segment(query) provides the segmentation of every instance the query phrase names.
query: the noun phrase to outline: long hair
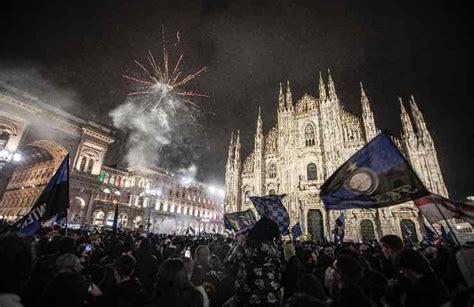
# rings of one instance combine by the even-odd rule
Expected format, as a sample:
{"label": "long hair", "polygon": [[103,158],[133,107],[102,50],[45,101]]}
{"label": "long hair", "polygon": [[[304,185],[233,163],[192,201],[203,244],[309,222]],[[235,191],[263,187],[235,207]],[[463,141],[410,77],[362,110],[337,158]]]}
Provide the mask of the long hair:
{"label": "long hair", "polygon": [[196,249],[194,253],[194,259],[193,259],[196,264],[199,264],[207,267],[209,263],[208,261],[209,255],[210,257],[210,252],[209,248],[205,245],[199,245]]}

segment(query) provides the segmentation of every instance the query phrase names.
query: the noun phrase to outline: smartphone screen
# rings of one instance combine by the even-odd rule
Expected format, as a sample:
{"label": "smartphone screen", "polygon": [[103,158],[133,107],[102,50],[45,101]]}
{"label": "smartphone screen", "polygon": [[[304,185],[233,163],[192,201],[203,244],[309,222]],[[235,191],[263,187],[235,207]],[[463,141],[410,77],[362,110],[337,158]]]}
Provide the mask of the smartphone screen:
{"label": "smartphone screen", "polygon": [[87,244],[85,247],[85,251],[88,252],[92,250],[92,244]]}
{"label": "smartphone screen", "polygon": [[189,249],[188,248],[185,252],[185,257],[191,258],[189,257],[191,257],[191,253]]}

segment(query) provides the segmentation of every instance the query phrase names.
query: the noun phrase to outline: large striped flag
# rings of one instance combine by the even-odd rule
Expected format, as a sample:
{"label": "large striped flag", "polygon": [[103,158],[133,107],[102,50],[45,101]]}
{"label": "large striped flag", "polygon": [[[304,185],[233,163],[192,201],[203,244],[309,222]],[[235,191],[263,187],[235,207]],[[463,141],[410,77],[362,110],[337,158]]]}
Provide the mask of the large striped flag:
{"label": "large striped flag", "polygon": [[474,226],[474,206],[466,203],[453,201],[436,194],[430,194],[430,195],[420,198],[414,201],[414,202],[417,207],[426,218],[432,223],[436,223],[442,220],[447,219],[451,219],[456,218],[464,220]]}
{"label": "large striped flag", "polygon": [[54,218],[58,219],[67,216],[67,210],[69,206],[69,154],[64,159],[56,172],[32,207],[30,212],[17,221],[12,227],[26,234],[33,234],[37,232],[43,223]]}
{"label": "large striped flag", "polygon": [[260,197],[255,196],[249,197],[261,217],[265,217],[271,220],[277,224],[279,228],[281,234],[285,235],[289,235],[289,226],[290,220],[288,212],[282,202],[282,198],[286,195],[269,195]]}

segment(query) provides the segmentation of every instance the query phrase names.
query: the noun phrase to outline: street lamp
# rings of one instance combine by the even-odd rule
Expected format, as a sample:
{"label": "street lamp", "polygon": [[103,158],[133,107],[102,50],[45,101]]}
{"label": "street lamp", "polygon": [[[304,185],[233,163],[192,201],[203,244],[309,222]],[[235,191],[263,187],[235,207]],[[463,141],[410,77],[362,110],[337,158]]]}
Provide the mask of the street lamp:
{"label": "street lamp", "polygon": [[21,153],[17,152],[12,152],[6,149],[1,149],[0,152],[0,170],[2,170],[5,165],[13,160],[14,162],[18,162],[22,160],[22,156]]}
{"label": "street lamp", "polygon": [[[159,198],[162,194],[161,190],[157,189],[146,189],[145,192],[146,195],[151,196],[155,196],[155,198],[153,198],[155,201],[156,203],[157,198]],[[149,208],[149,212],[147,224],[147,229],[150,230],[151,222],[150,224],[152,212],[153,207],[151,202],[150,200]]]}

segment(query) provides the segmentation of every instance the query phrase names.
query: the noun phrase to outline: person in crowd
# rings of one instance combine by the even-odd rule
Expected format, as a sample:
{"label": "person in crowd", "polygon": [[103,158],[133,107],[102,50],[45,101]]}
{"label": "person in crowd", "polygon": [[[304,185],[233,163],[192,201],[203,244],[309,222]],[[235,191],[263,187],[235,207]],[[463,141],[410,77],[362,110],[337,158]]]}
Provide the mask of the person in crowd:
{"label": "person in crowd", "polygon": [[240,306],[260,305],[271,306],[278,306],[281,301],[281,279],[282,267],[280,259],[281,255],[274,241],[280,237],[278,226],[272,221],[266,218],[261,218],[253,227],[246,239],[241,241],[232,251],[227,260],[236,269],[237,273],[235,284],[235,289],[234,302]]}
{"label": "person in crowd", "polygon": [[196,290],[189,280],[187,271],[183,263],[180,259],[173,258],[165,261],[161,266],[158,272],[154,299],[147,306],[151,307],[154,306],[165,306],[188,307],[203,307],[203,295],[197,290]]}
{"label": "person in crowd", "polygon": [[209,307],[209,299],[207,294],[203,286],[205,278],[205,273],[204,268],[200,265],[194,265],[193,270],[191,277],[191,282],[195,289],[199,291],[202,296],[203,306],[204,307]]}
{"label": "person in crowd", "polygon": [[139,279],[142,284],[144,288],[148,293],[152,293],[158,270],[158,261],[156,257],[152,254],[152,244],[150,238],[143,238],[140,243],[139,248],[134,251],[133,254],[136,260],[135,276]]}
{"label": "person in crowd", "polygon": [[300,306],[329,306],[329,299],[325,293],[324,289],[318,279],[312,274],[308,273],[304,274],[303,274],[296,284],[295,290],[289,298],[284,305],[285,307]]}
{"label": "person in crowd", "polygon": [[337,257],[333,267],[336,274],[335,279],[337,287],[337,291],[334,291],[334,299],[331,306],[359,306],[363,307],[368,306],[372,306],[373,304],[359,286],[359,284],[363,276],[363,269],[359,262],[354,257],[347,255],[341,255]]}
{"label": "person in crowd", "polygon": [[142,306],[146,300],[147,296],[139,280],[133,277],[136,265],[136,261],[134,257],[128,254],[125,254],[116,259],[113,265],[114,271],[114,277],[116,284],[110,296],[109,302],[110,306],[125,307]]}
{"label": "person in crowd", "polygon": [[299,279],[303,277],[305,273],[305,269],[299,258],[295,256],[289,258],[287,263],[285,271],[282,277],[282,283],[284,290],[283,300],[286,300],[293,294],[297,286]]}
{"label": "person in crowd", "polygon": [[209,247],[205,245],[199,245],[196,249],[194,253],[194,258],[193,260],[195,265],[199,265],[203,268],[206,273],[210,270],[209,262],[209,258],[210,254]]}
{"label": "person in crowd", "polygon": [[23,235],[16,233],[7,233],[0,236],[0,306],[5,307],[19,307],[23,306],[20,297],[23,293],[33,270],[35,261],[35,256],[31,240]]}
{"label": "person in crowd", "polygon": [[406,293],[406,301],[404,306],[408,307],[439,306],[448,306],[449,300],[449,295],[447,289],[441,280],[436,275],[430,266],[428,261],[420,252],[410,249],[405,249],[400,252],[399,260],[401,272],[410,282],[411,284]]}

